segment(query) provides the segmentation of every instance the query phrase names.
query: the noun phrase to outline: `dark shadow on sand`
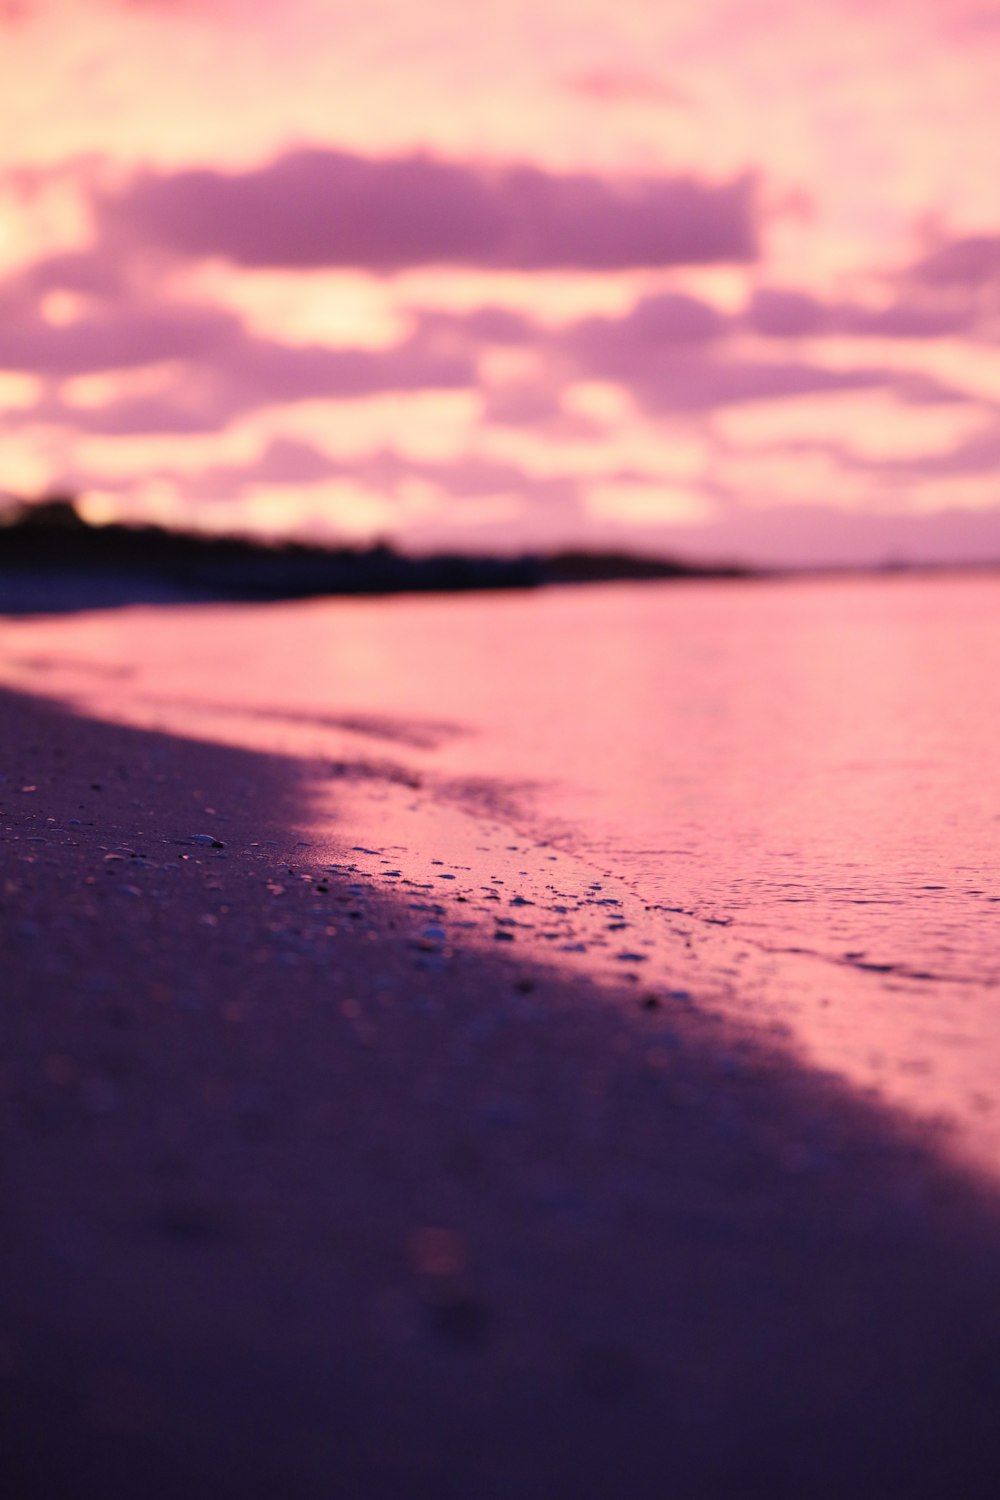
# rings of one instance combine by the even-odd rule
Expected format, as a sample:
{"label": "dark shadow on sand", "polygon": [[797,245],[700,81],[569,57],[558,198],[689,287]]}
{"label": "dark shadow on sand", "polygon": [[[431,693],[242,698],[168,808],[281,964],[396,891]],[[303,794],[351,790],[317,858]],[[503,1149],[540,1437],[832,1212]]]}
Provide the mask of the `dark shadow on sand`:
{"label": "dark shadow on sand", "polygon": [[[460,950],[438,963],[415,946],[407,902],[320,879],[295,845],[311,792],[304,769],[275,758],[96,723],[40,701],[2,693],[2,896],[0,1338],[0,1487],[9,1500],[351,1498],[362,1500],[845,1500],[991,1500],[1000,1490],[1000,1220],[994,1188],[943,1160],[913,1126],[773,1049],[738,1067],[745,1037],[694,1010],[678,1016],[502,956]],[[191,844],[210,808],[225,848]]]}

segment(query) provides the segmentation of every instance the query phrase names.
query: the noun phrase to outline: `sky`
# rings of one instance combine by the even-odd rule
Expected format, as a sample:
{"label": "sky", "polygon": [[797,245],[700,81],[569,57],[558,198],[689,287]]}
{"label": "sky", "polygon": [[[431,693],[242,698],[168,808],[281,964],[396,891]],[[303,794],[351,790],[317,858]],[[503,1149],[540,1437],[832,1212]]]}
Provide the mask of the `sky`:
{"label": "sky", "polygon": [[1000,0],[483,0],[33,0],[0,0],[0,494],[74,493],[89,520],[134,519],[212,530],[482,552],[606,545],[758,564],[1000,559]]}

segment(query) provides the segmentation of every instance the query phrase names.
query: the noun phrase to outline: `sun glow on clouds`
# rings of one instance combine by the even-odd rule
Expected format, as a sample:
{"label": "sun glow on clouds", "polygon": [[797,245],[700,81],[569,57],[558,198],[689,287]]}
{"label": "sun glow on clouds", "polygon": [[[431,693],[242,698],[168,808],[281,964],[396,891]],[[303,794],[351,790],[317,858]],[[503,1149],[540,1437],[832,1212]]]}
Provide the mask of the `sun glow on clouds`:
{"label": "sun glow on clouds", "polygon": [[9,413],[31,409],[40,395],[41,382],[37,378],[27,375],[0,373],[0,408]]}
{"label": "sun glow on clouds", "polygon": [[914,480],[907,485],[907,498],[918,514],[933,514],[957,509],[987,512],[996,511],[998,484],[995,474],[976,476],[952,476],[946,479]]}
{"label": "sun glow on clouds", "polygon": [[[290,518],[299,534],[325,541],[364,541],[380,534],[393,520],[392,508],[386,500],[360,485],[346,480],[330,480],[298,486],[291,498],[287,488],[258,485],[250,485],[240,503],[250,505],[250,525],[263,534],[278,537],[288,533]],[[225,508],[220,508],[218,518],[220,530],[230,529],[232,522]]]}
{"label": "sun glow on clouds", "polygon": [[36,442],[29,437],[20,437],[11,442],[4,440],[3,478],[0,482],[0,502],[8,494],[14,496],[38,494],[48,487],[53,468],[52,441]]}
{"label": "sun glow on clouds", "polygon": [[388,349],[405,335],[412,319],[382,283],[360,273],[347,271],[288,274],[279,272],[246,272],[237,277],[222,263],[195,267],[178,281],[178,291],[191,300],[224,306],[239,315],[252,332],[294,344],[323,343],[334,347],[344,345],[372,349]]}
{"label": "sun glow on clouds", "polygon": [[983,410],[963,402],[934,405],[908,404],[882,392],[842,392],[835,398],[803,398],[794,402],[762,403],[732,408],[714,417],[715,432],[728,444],[747,450],[763,447],[780,448],[809,442],[839,445],[862,460],[911,459],[915,462],[951,452],[959,442],[975,433],[983,423]]}
{"label": "sun glow on clouds", "polygon": [[588,487],[586,502],[588,511],[598,519],[615,521],[625,526],[638,523],[643,526],[685,523],[709,519],[712,512],[701,493],[672,484],[625,482],[601,482]]}
{"label": "sun glow on clouds", "polygon": [[548,430],[541,436],[531,431],[512,428],[489,431],[480,438],[482,451],[496,458],[519,465],[527,475],[537,477],[573,475],[589,481],[603,478],[612,473],[625,471],[646,473],[652,478],[698,480],[704,473],[713,448],[709,434],[682,423],[671,429],[662,424],[638,420],[610,424],[595,437],[577,439],[571,430],[567,433]]}
{"label": "sun glow on clouds", "polygon": [[1000,133],[993,128],[1000,31],[975,21],[983,6],[776,0],[763,8],[727,0],[518,0],[478,9],[460,0],[252,0],[29,2],[17,22],[0,23],[0,310],[1,492],[79,487],[95,519],[120,513],[212,528],[396,538],[406,545],[527,545],[637,536],[645,546],[758,547],[747,529],[768,508],[771,540],[797,508],[823,507],[832,525],[807,528],[818,561],[833,530],[882,505],[899,515],[1000,506],[993,484],[1000,374],[994,346],[1000,311]]}
{"label": "sun glow on clouds", "polygon": [[161,364],[152,364],[123,376],[120,372],[109,373],[85,374],[65,379],[61,384],[61,396],[69,407],[99,412],[125,396],[151,396],[166,391],[179,373],[172,361]]}

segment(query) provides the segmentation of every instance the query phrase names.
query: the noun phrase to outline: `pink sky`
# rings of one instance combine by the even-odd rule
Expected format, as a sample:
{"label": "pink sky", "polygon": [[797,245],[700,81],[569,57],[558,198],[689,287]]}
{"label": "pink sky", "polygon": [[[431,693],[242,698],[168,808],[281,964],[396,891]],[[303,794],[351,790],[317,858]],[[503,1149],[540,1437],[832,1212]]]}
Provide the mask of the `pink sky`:
{"label": "pink sky", "polygon": [[815,0],[530,0],[472,7],[464,0],[0,0],[0,490],[23,496],[71,488],[94,519],[125,515],[191,525],[477,549],[595,543],[774,561],[1000,557],[1000,198],[1000,2]]}

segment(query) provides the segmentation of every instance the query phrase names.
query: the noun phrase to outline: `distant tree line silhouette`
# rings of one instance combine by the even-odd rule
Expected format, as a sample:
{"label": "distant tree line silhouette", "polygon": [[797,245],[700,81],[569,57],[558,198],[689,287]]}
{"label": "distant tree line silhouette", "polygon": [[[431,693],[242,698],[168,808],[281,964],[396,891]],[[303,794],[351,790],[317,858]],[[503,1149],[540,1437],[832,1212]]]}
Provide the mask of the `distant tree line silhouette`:
{"label": "distant tree line silhouette", "polygon": [[239,535],[216,535],[181,531],[150,524],[91,524],[81,515],[74,497],[58,494],[32,502],[12,502],[0,520],[0,569],[51,573],[141,575],[172,584],[186,594],[247,600],[303,597],[327,594],[366,594],[536,587],[546,584],[696,577],[743,577],[747,571],[734,566],[704,567],[675,559],[579,549],[505,557],[452,553],[411,556],[383,542],[366,547],[325,547],[292,540],[272,544]]}

